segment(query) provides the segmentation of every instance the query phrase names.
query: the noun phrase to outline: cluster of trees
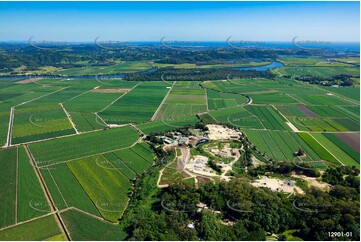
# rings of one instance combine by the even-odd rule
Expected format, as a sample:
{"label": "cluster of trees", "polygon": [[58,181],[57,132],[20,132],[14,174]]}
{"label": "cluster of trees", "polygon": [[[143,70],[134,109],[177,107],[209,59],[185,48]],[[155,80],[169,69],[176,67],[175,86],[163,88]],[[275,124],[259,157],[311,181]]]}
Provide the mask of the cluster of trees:
{"label": "cluster of trees", "polygon": [[[349,232],[351,237],[336,238],[345,240],[360,240],[360,207],[359,170],[354,167],[340,167],[327,169],[322,176],[322,180],[333,185],[328,193],[312,186],[304,190],[305,194],[290,195],[274,192],[266,188],[260,188],[252,186],[246,177],[275,173],[289,176],[292,172],[317,177],[321,175],[316,169],[303,169],[290,162],[282,162],[270,161],[265,165],[254,167],[250,165],[246,176],[237,175],[228,182],[205,183],[198,188],[184,182],[179,182],[162,189],[157,188],[156,183],[159,171],[162,167],[152,167],[155,169],[136,182],[134,195],[131,201],[133,206],[129,207],[122,219],[130,240],[257,240],[265,240],[267,234],[275,233],[280,235],[279,240],[286,239],[280,234],[291,229],[296,231],[293,235],[305,240],[331,240],[335,238],[329,237],[329,232]],[[250,160],[254,148],[244,135],[239,140],[246,150],[242,158],[246,161]],[[172,153],[163,151],[162,157],[166,159],[172,157]],[[206,204],[208,209],[199,209],[200,202]],[[200,153],[204,152],[201,147],[197,147]],[[154,148],[157,154],[157,149],[155,144]],[[303,164],[304,168],[308,164]]]}
{"label": "cluster of trees", "polygon": [[360,176],[359,178],[360,170],[355,167],[355,166],[351,167],[347,166],[340,166],[342,167],[332,168],[328,168],[325,172],[322,177],[322,180],[332,185],[340,185],[357,189],[359,192],[360,186],[359,188],[360,180]]}
{"label": "cluster of trees", "polygon": [[[347,196],[344,191],[348,188],[339,185],[332,188],[329,193],[313,188],[305,195],[299,195],[295,197],[289,197],[281,193],[276,193],[264,188],[257,188],[242,180],[233,179],[229,182],[208,183],[197,189],[184,183],[179,183],[161,190],[158,194],[158,201],[151,205],[150,210],[141,214],[147,217],[140,220],[140,217],[129,222],[128,230],[130,240],[265,240],[267,232],[280,234],[287,230],[292,229],[299,230],[295,235],[305,240],[331,240],[328,231],[352,232],[352,237],[344,237],[343,240],[359,240],[359,193],[355,190],[355,196]],[[210,209],[199,210],[197,206],[200,202],[205,203]]]}
{"label": "cluster of trees", "polygon": [[258,59],[275,59],[282,55],[295,55],[299,54],[306,55],[311,55],[306,50],[300,54],[298,50],[266,49],[235,49],[227,47],[225,48],[203,48],[196,51],[186,51],[170,49],[160,46],[151,45],[127,46],[118,47],[113,50],[103,49],[94,44],[80,44],[49,46],[44,46],[47,48],[53,48],[53,50],[41,50],[33,47],[26,43],[0,43],[0,72],[13,72],[15,68],[26,66],[27,70],[36,70],[44,66],[52,66],[66,69],[76,67],[83,67],[88,65],[101,66],[114,65],[116,60],[129,61],[154,61],[157,63],[176,64],[185,63],[191,63],[199,65],[225,63],[230,60],[240,60],[257,58]]}
{"label": "cluster of trees", "polygon": [[234,70],[227,68],[207,68],[201,69],[193,68],[188,69],[166,68],[162,68],[154,72],[140,73],[126,73],[123,79],[130,81],[158,81],[162,80],[171,82],[172,81],[195,81],[218,80],[226,80],[228,75],[236,76],[240,78],[267,78],[271,79],[276,76],[269,71],[260,71],[250,70],[244,71]]}
{"label": "cluster of trees", "polygon": [[284,161],[280,162],[276,161],[272,161],[264,165],[256,167],[249,167],[248,170],[248,174],[253,177],[257,177],[263,175],[270,172],[287,176],[291,175],[292,172],[295,172],[296,174],[309,176],[310,177],[320,177],[321,174],[318,169],[316,169],[311,163],[296,164],[292,162],[288,161]]}
{"label": "cluster of trees", "polygon": [[208,166],[214,170],[219,174],[221,174],[222,171],[220,166],[218,166],[216,162],[210,157],[209,156],[208,163],[207,161]]}
{"label": "cluster of trees", "polygon": [[39,45],[39,47],[44,47],[50,50],[43,50],[35,48],[26,43],[16,43],[10,44],[4,43],[0,43],[0,70],[4,72],[11,72],[16,68],[22,66],[26,66],[27,70],[36,70],[40,67],[45,66],[50,66],[66,68],[81,67],[88,65],[100,66],[115,65],[115,60],[132,61],[152,61],[156,60],[157,63],[168,63],[172,64],[185,63],[203,64],[222,63],[227,59],[254,58],[269,58],[274,59],[278,57],[277,50],[264,50],[260,51],[254,50],[237,50],[230,48],[208,48],[197,51],[177,51],[163,47],[151,45],[147,46],[143,45],[137,46],[111,46],[115,48],[112,50],[100,48],[94,44],[82,44],[46,46]]}
{"label": "cluster of trees", "polygon": [[341,86],[353,86],[355,82],[352,78],[354,77],[352,75],[340,74],[341,75],[337,75],[330,77],[322,77],[310,75],[304,75],[294,78],[297,80],[310,83],[310,84],[314,84],[326,86],[338,85]]}

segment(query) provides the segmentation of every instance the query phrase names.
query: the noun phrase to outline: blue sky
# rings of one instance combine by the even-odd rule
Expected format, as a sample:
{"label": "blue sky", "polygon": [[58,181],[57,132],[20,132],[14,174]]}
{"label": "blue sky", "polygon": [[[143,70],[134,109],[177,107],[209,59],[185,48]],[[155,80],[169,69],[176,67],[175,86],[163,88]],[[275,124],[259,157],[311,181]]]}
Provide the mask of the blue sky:
{"label": "blue sky", "polygon": [[235,40],[272,41],[289,41],[295,36],[306,40],[335,41],[359,41],[360,31],[360,23],[359,2],[130,2],[0,2],[0,41],[19,40],[27,40],[32,36],[38,40],[77,41],[85,41],[92,42],[98,35],[103,40],[132,41],[158,41],[161,37],[166,36],[168,40],[223,41],[230,36]]}

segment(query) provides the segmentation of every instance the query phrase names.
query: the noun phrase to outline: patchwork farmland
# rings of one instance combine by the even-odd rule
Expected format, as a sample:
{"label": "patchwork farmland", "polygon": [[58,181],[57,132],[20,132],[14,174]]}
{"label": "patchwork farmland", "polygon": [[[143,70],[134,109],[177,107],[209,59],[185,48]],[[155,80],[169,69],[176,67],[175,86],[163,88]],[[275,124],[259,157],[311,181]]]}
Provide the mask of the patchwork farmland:
{"label": "patchwork farmland", "polygon": [[191,82],[175,82],[172,86],[170,91],[161,106],[157,113],[155,120],[163,120],[170,121],[178,117],[183,117],[202,112],[207,111],[207,102],[205,90],[197,86],[191,85]]}
{"label": "patchwork farmland", "polygon": [[[212,180],[209,176],[197,177],[178,171],[182,155],[180,151],[176,154],[180,161],[165,164],[160,158],[160,154],[169,152],[173,161],[175,153],[163,148],[165,134],[169,132],[173,135],[169,142],[173,142],[180,134],[208,142],[210,138],[199,131],[207,124],[218,124],[232,128],[246,137],[253,160],[260,167],[287,163],[301,169],[306,164],[309,169],[324,172],[329,168],[348,167],[360,168],[360,120],[359,87],[335,87],[306,84],[288,75],[300,76],[302,72],[328,76],[349,72],[350,66],[326,67],[314,67],[319,58],[308,60],[293,58],[280,60],[287,65],[278,69],[274,78],[241,78],[228,76],[226,80],[184,81],[144,81],[102,78],[98,76],[92,79],[79,77],[51,79],[2,79],[0,93],[0,140],[3,146],[0,150],[0,191],[0,240],[32,239],[41,240],[114,240],[127,239],[127,230],[119,226],[119,220],[127,216],[141,189],[152,194],[151,186],[156,184],[162,187],[181,181],[195,187]],[[120,70],[143,70],[145,63],[125,62],[102,69],[110,74]],[[59,72],[77,75],[94,73],[99,69],[88,67]],[[239,170],[235,169],[219,176],[243,176]],[[160,178],[149,177],[150,172],[159,171],[165,165]],[[138,188],[138,182],[145,177],[153,182]],[[202,150],[194,148],[191,155],[203,155]],[[23,238],[16,235],[29,230],[34,231]],[[202,142],[186,145],[202,147]],[[245,150],[239,156],[245,157]],[[299,150],[303,155],[295,155]],[[223,141],[216,144],[221,147]]]}

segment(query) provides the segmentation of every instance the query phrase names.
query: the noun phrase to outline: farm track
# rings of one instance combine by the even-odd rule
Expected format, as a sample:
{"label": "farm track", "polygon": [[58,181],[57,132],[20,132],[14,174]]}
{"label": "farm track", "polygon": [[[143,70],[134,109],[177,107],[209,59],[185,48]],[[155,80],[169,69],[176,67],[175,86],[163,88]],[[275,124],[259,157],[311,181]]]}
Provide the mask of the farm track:
{"label": "farm track", "polygon": [[332,153],[320,142],[313,136],[312,135],[311,133],[307,132],[305,133],[307,133],[321,146],[331,155],[342,165],[345,166],[336,156]]}
{"label": "farm track", "polygon": [[18,107],[23,105],[37,100],[42,98],[53,94],[61,91],[66,89],[70,87],[71,86],[66,86],[68,87],[65,87],[50,93],[48,93],[39,97],[26,101],[16,105],[13,107]]}
{"label": "farm track", "polygon": [[155,112],[150,120],[150,121],[154,121],[158,114],[158,113],[161,109],[161,108],[169,95],[171,91],[176,83],[176,81],[174,82],[173,83],[171,87],[165,96]]}
{"label": "farm track", "polygon": [[97,117],[104,123],[102,124],[101,125],[96,118],[96,123],[100,124],[101,126],[107,127],[107,123],[99,116],[97,112],[94,113],[96,116]]}
{"label": "farm track", "polygon": [[[178,156],[177,151],[178,150],[173,148],[175,151],[175,156],[173,160],[167,164],[164,168],[159,171],[159,175],[157,181],[157,187],[162,188],[167,187],[170,185],[168,184],[160,184],[162,176],[163,176],[163,171],[170,165],[177,160]],[[165,148],[165,146],[163,146],[163,150],[166,151]]]}
{"label": "farm track", "polygon": [[13,124],[15,107],[18,107],[31,102],[42,98],[50,95],[61,91],[70,87],[71,86],[67,86],[67,87],[62,88],[53,92],[49,93],[46,94],[36,98],[23,102],[12,107],[11,106],[10,114],[8,131],[7,140],[6,144],[5,144],[4,148],[11,147],[11,141],[13,128]]}
{"label": "farm track", "polygon": [[101,110],[95,113],[97,114],[104,111],[116,102],[127,94],[129,93],[143,82],[140,82],[138,83],[130,89],[129,90],[129,91],[124,93],[124,94],[121,95],[105,107]]}
{"label": "farm track", "polygon": [[134,129],[140,134],[143,136],[143,139],[146,135],[138,128],[137,128],[135,124],[130,124],[130,126]]}
{"label": "farm track", "polygon": [[209,111],[208,97],[207,90],[208,89],[204,89],[205,93],[206,103],[207,111]]}
{"label": "farm track", "polygon": [[[244,94],[233,92],[228,92],[217,90],[212,88],[204,88],[201,83],[200,86],[204,89],[205,89],[205,91],[208,89],[218,92],[228,94],[234,94],[243,96],[247,98],[247,99],[246,103],[240,104],[235,106],[231,106],[234,107],[239,106],[243,106],[252,104],[253,100],[251,97],[246,94]],[[207,109],[208,111],[212,111],[212,109],[210,110],[208,110],[208,98],[206,93],[207,101],[206,99],[207,103]],[[219,108],[216,110],[222,109],[229,108],[231,107],[225,107],[223,108]],[[215,110],[214,108],[213,110]]]}
{"label": "farm track", "polygon": [[73,121],[72,120],[70,113],[66,110],[62,103],[60,103],[60,105],[68,118],[69,121],[76,132],[76,134],[79,134],[80,133],[77,129]]}
{"label": "farm track", "polygon": [[1,231],[12,228],[12,227],[16,227],[16,226],[24,224],[30,222],[46,217],[52,215],[56,213],[56,211],[52,211],[52,212],[45,214],[41,216],[36,217],[31,219],[16,223],[17,224],[14,224],[0,228],[0,232]]}
{"label": "farm track", "polygon": [[136,144],[141,143],[142,139],[143,141],[144,136],[141,136],[131,145],[127,147],[117,149],[104,152],[93,154],[85,156],[79,158],[69,159],[71,160],[62,161],[39,167],[39,169],[42,169],[56,165],[65,163],[76,160],[87,158],[98,155],[101,155],[118,151],[131,148],[135,146]]}
{"label": "farm track", "polygon": [[59,214],[60,214],[69,210],[75,210],[91,217],[99,220],[106,223],[114,225],[118,225],[120,223],[115,222],[111,222],[103,218],[87,212],[76,207],[67,207],[67,208],[60,210],[59,209]]}
{"label": "farm track", "polygon": [[53,182],[62,198],[62,199],[64,202],[67,208],[68,207],[69,207],[66,200],[63,195],[63,194],[60,189],[50,170],[48,169],[47,169],[50,176],[51,177]]}
{"label": "farm track", "polygon": [[276,107],[277,106],[271,105],[275,110],[278,114],[279,114],[286,120],[286,124],[291,128],[293,132],[299,132],[299,131],[296,126],[293,125],[292,122],[289,121],[287,117],[280,112]]}
{"label": "farm track", "polygon": [[15,202],[15,224],[17,224],[17,220],[18,214],[17,215],[18,205],[18,169],[19,153],[19,147],[17,147],[16,156],[16,173],[15,180],[16,178],[15,183],[15,191],[16,189],[15,193],[16,195]]}
{"label": "farm track", "polygon": [[13,107],[11,107],[9,122],[7,138],[7,141],[4,147],[6,148],[11,146],[11,141],[13,128],[14,114],[15,108]]}
{"label": "farm track", "polygon": [[93,130],[84,132],[77,134],[76,133],[74,134],[65,135],[49,138],[38,140],[32,141],[21,143],[15,144],[8,147],[15,147],[23,145],[34,144],[32,143],[37,143],[41,142],[46,141],[57,139],[69,137],[85,134],[94,132],[98,132],[102,130],[101,129],[99,130]]}
{"label": "farm track", "polygon": [[63,233],[70,242],[71,238],[63,221],[60,215],[58,208],[57,208],[55,203],[45,182],[44,178],[43,178],[39,168],[36,163],[34,158],[28,146],[29,145],[25,145],[25,148],[28,155],[32,164],[35,169],[37,176],[43,189],[49,204],[50,204],[53,211],[55,211],[55,213],[54,213],[57,219],[57,221]]}
{"label": "farm track", "polygon": [[95,89],[99,88],[101,86],[96,86],[98,87],[95,87],[91,89],[77,95],[65,101],[66,102],[73,100],[77,98],[90,92],[94,90]]}

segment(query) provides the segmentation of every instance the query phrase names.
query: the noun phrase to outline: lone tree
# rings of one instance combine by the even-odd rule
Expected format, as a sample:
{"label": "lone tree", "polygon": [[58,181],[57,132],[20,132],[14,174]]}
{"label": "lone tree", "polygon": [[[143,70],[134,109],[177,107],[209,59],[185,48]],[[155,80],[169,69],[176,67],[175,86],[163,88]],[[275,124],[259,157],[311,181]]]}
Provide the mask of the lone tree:
{"label": "lone tree", "polygon": [[301,148],[300,148],[295,152],[295,156],[303,156],[305,153],[303,149]]}

